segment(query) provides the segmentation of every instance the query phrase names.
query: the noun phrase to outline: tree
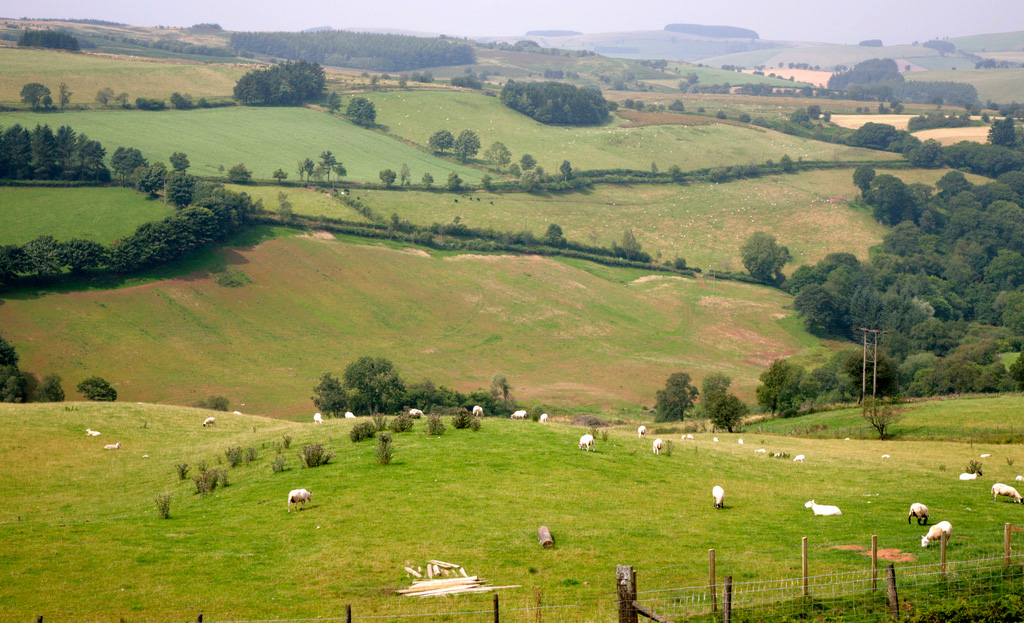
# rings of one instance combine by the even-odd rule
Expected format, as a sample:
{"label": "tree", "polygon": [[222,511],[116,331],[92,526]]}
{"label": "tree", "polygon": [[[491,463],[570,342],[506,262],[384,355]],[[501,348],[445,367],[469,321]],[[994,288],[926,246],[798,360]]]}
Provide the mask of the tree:
{"label": "tree", "polygon": [[438,152],[443,155],[446,149],[450,149],[454,145],[455,137],[447,130],[439,130],[430,136],[428,140],[428,146],[434,151]]}
{"label": "tree", "polygon": [[243,163],[235,165],[228,169],[227,176],[228,180],[234,183],[247,183],[251,180],[252,176],[251,172],[247,169]]}
{"label": "tree", "polygon": [[69,104],[71,95],[74,95],[65,82],[61,82],[59,86],[58,97],[58,102],[59,106],[62,110]]}
{"label": "tree", "polygon": [[511,161],[511,153],[505,145],[499,141],[495,141],[484,153],[484,157],[500,170],[509,165]]}
{"label": "tree", "polygon": [[799,382],[803,370],[784,359],[776,359],[769,366],[759,377],[762,384],[756,388],[755,392],[758,404],[775,415],[776,413],[798,408],[802,399],[799,390]]}
{"label": "tree", "polygon": [[400,168],[399,177],[400,184],[403,186],[409,186],[411,182],[411,172],[407,164],[403,163]]}
{"label": "tree", "polygon": [[156,197],[159,191],[163,189],[166,179],[166,171],[162,165],[152,165],[142,169],[141,171],[137,171],[137,175],[135,183],[135,188],[141,192],[145,193],[151,198]]}
{"label": "tree", "polygon": [[366,98],[360,97],[356,97],[349,101],[346,111],[346,116],[352,121],[357,124],[365,127],[369,127],[375,125],[376,113],[374,104]]}
{"label": "tree", "polygon": [[749,411],[739,398],[728,393],[728,389],[731,384],[731,377],[721,373],[711,373],[703,379],[701,389],[701,400],[698,408],[701,415],[708,418],[717,429],[725,429],[732,433]]}
{"label": "tree", "polygon": [[325,372],[320,378],[319,383],[314,387],[312,400],[316,408],[329,416],[338,417],[348,410],[349,402],[349,393],[342,385],[339,379]]}
{"label": "tree", "polygon": [[278,168],[272,173],[272,177],[279,182],[281,182],[288,178],[288,174],[282,168]]}
{"label": "tree", "polygon": [[335,113],[340,109],[342,100],[339,94],[335,91],[331,91],[327,97],[327,107],[331,113]]}
{"label": "tree", "polygon": [[993,121],[988,134],[988,140],[990,144],[1010,148],[1014,148],[1017,143],[1016,131],[1014,125],[1014,119],[1009,116],[1002,119]]}
{"label": "tree", "polygon": [[352,398],[354,404],[365,407],[370,413],[379,413],[400,407],[405,393],[405,386],[392,362],[384,358],[376,358],[365,356],[348,365],[343,375],[345,387],[354,390],[355,394]]}
{"label": "tree", "polygon": [[429,172],[425,172],[422,177],[422,182],[423,186],[430,189],[434,181],[433,176]]}
{"label": "tree", "polygon": [[519,185],[524,191],[531,192],[537,188],[540,182],[540,177],[535,170],[528,170],[520,176]]}
{"label": "tree", "polygon": [[178,92],[173,92],[169,99],[171,107],[178,110],[189,110],[195,107],[193,99],[191,95],[187,93],[183,95]]}
{"label": "tree", "polygon": [[166,179],[165,196],[167,200],[178,208],[182,208],[191,204],[197,187],[198,182],[197,178],[180,170],[176,170],[168,174]]}
{"label": "tree", "polygon": [[456,172],[453,171],[448,174],[447,186],[448,190],[453,191],[457,191],[461,189],[462,185],[462,180]]}
{"label": "tree", "polygon": [[279,203],[278,214],[283,222],[290,223],[294,217],[292,204],[288,199],[288,195],[282,191],[278,191],[278,201]]}
{"label": "tree", "polygon": [[190,167],[190,163],[186,154],[182,152],[175,152],[170,156],[169,161],[174,171],[184,172]]}
{"label": "tree", "polygon": [[542,239],[542,243],[556,247],[563,248],[567,245],[567,241],[564,236],[562,228],[558,225],[553,223],[549,224],[548,228]]}
{"label": "tree", "polygon": [[141,151],[135,148],[118,147],[111,156],[111,165],[113,169],[121,178],[121,183],[123,187],[129,178],[136,169],[148,166],[146,159],[142,156]]}
{"label": "tree", "polygon": [[858,166],[853,173],[853,182],[861,191],[862,195],[866,195],[870,187],[872,181],[876,175],[876,170],[870,165],[864,164]]}
{"label": "tree", "polygon": [[41,235],[22,246],[25,257],[25,269],[38,275],[58,273],[61,267],[60,256],[61,244],[51,235]]}
{"label": "tree", "polygon": [[397,174],[393,170],[389,169],[384,169],[379,172],[379,177],[384,184],[386,188],[390,188],[394,183],[397,178]]}
{"label": "tree", "polygon": [[85,379],[76,386],[76,390],[84,395],[87,400],[94,401],[116,401],[117,397],[117,392],[106,380],[98,376],[93,376]]}
{"label": "tree", "polygon": [[95,268],[104,265],[108,256],[107,248],[102,244],[92,241],[81,239],[73,238],[60,244],[58,257],[60,265],[67,266],[72,273],[79,274],[90,268]]}
{"label": "tree", "polygon": [[109,102],[111,102],[114,97],[114,93],[113,89],[109,87],[105,87],[98,90],[96,95],[95,100],[103,106],[108,106]]}
{"label": "tree", "polygon": [[807,329],[812,330],[818,326],[824,327],[830,334],[843,334],[849,330],[848,305],[844,305],[844,301],[823,286],[815,283],[811,283],[800,289],[793,301],[794,308],[803,318]]}
{"label": "tree", "polygon": [[520,161],[520,165],[523,171],[527,171],[531,169],[536,166],[537,162],[534,157],[530,154],[526,153],[521,156]]}
{"label": "tree", "polygon": [[65,394],[61,384],[62,380],[60,376],[55,374],[51,374],[45,376],[35,391],[34,400],[37,402],[62,402],[65,398]]}
{"label": "tree", "polygon": [[878,399],[870,397],[866,397],[863,402],[862,416],[879,435],[879,439],[884,440],[890,438],[892,434],[891,428],[903,418],[903,412],[899,408],[899,402],[895,400]]}
{"label": "tree", "polygon": [[1008,375],[1015,383],[1018,391],[1024,390],[1024,352],[1018,356],[1016,361],[1011,365],[1008,371]]}
{"label": "tree", "polygon": [[656,391],[656,407],[657,413],[655,421],[659,422],[683,420],[687,410],[694,406],[694,402],[699,394],[697,388],[692,385],[690,375],[684,372],[677,372],[669,376],[664,389]]}
{"label": "tree", "polygon": [[932,138],[924,141],[919,145],[911,149],[907,154],[907,158],[913,166],[923,168],[935,168],[941,166],[942,162],[942,147],[940,143]]}
{"label": "tree", "polygon": [[0,336],[0,366],[17,366],[19,359],[19,357],[14,346],[1,335]]}
{"label": "tree", "polygon": [[466,163],[469,159],[473,157],[478,153],[481,144],[479,138],[475,132],[467,129],[462,131],[454,142],[452,146],[453,153],[462,163]]}
{"label": "tree", "polygon": [[331,151],[323,151],[319,157],[321,169],[326,173],[328,184],[330,181],[330,174],[335,166],[339,163]]}
{"label": "tree", "polygon": [[501,373],[497,373],[492,376],[491,383],[491,393],[496,399],[500,398],[507,407],[512,399],[512,387],[506,376]]}
{"label": "tree", "polygon": [[30,104],[35,111],[42,107],[49,107],[52,103],[51,93],[50,89],[40,83],[29,83],[24,85],[20,93],[20,97],[25,104]]}
{"label": "tree", "polygon": [[783,266],[792,259],[788,248],[777,243],[775,236],[763,231],[759,231],[751,235],[740,248],[743,265],[754,279],[762,283],[774,285],[780,283],[784,278],[782,271]]}
{"label": "tree", "polygon": [[24,401],[26,397],[27,376],[19,370],[17,366],[6,366],[0,365],[0,402],[19,403]]}
{"label": "tree", "polygon": [[302,179],[304,173],[306,176],[307,180],[312,173],[315,167],[315,163],[311,159],[307,158],[299,162],[298,167],[298,172],[300,176],[300,182]]}
{"label": "tree", "polygon": [[567,181],[572,178],[572,168],[570,162],[567,160],[563,160],[563,162],[559,168],[560,172],[562,175],[563,181]]}

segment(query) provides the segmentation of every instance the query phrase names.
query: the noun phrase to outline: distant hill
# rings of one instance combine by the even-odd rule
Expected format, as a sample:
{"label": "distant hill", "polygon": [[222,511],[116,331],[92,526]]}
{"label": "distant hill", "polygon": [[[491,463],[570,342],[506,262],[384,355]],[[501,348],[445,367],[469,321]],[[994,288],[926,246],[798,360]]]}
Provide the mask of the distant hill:
{"label": "distant hill", "polygon": [[737,38],[760,39],[758,33],[752,30],[730,26],[689,24],[670,24],[665,26],[664,30],[672,32],[716,38]]}
{"label": "distant hill", "polygon": [[538,36],[555,37],[568,36],[581,35],[584,33],[570,30],[531,30],[526,33],[526,36]]}
{"label": "distant hill", "polygon": [[305,29],[299,32],[306,33],[312,33],[316,32],[329,31],[334,29],[330,26],[320,26],[318,27],[314,27]]}

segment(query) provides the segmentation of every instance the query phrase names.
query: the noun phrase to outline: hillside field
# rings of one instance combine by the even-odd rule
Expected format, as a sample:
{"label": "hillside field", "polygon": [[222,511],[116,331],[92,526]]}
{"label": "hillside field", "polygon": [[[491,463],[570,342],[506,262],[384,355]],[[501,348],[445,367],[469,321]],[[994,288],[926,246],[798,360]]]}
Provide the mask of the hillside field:
{"label": "hillside field", "polygon": [[972,84],[977,89],[979,100],[983,103],[989,101],[1004,105],[1016,101],[1024,101],[1024,68],[976,70],[972,68],[967,70],[916,72],[905,74],[906,80],[927,81],[952,81]]}
{"label": "hillside field", "polygon": [[345,166],[348,180],[379,182],[378,172],[386,167],[398,171],[402,163],[408,164],[416,181],[428,170],[439,181],[446,180],[449,173],[455,170],[465,181],[477,182],[482,175],[480,171],[445,161],[376,132],[366,130],[328,114],[305,108],[289,107],[264,108],[239,106],[226,108],[163,112],[97,110],[61,113],[0,113],[0,126],[19,124],[30,127],[44,123],[54,128],[65,124],[103,144],[109,155],[119,146],[137,147],[150,161],[165,160],[174,152],[183,151],[189,156],[193,173],[204,176],[223,175],[217,167],[227,168],[243,162],[257,179],[270,179],[273,170],[281,168],[293,179],[297,179],[297,163],[306,157],[316,160],[322,151],[330,149]]}
{"label": "hillside field", "polygon": [[829,70],[836,65],[851,67],[860,62],[874,58],[913,59],[920,57],[939,56],[938,52],[930,48],[908,45],[890,45],[882,47],[870,47],[854,45],[825,44],[827,45],[803,45],[778,49],[759,50],[718,56],[701,60],[704,64],[718,67],[724,64],[736,65],[751,68],[757,65],[766,65],[765,71],[778,67],[778,63],[807,63],[812,66],[819,65],[824,70]]}
{"label": "hillside field", "polygon": [[[989,496],[993,481],[1012,481],[1017,470],[1003,459],[1016,456],[1017,446],[792,439],[747,432],[739,435],[699,433],[692,442],[661,432],[675,444],[672,456],[651,454],[651,439],[637,439],[634,427],[613,428],[592,454],[577,449],[577,439],[587,430],[554,420],[545,425],[485,418],[480,432],[450,428],[440,437],[425,436],[423,419],[408,433],[396,434],[394,462],[384,467],[374,462],[374,439],[353,445],[347,437],[352,421],[332,420],[322,426],[216,412],[216,427],[199,426],[211,411],[133,403],[0,404],[9,442],[0,447],[0,482],[7,502],[0,509],[5,581],[0,596],[0,618],[10,621],[32,619],[160,622],[174,620],[234,620],[339,617],[351,603],[355,617],[384,616],[388,620],[437,621],[441,611],[490,611],[490,594],[420,601],[394,595],[392,591],[409,585],[403,566],[420,566],[435,558],[457,563],[496,586],[518,586],[501,591],[503,621],[534,622],[537,612],[516,610],[542,603],[546,621],[610,621],[616,612],[612,584],[617,563],[636,566],[643,590],[695,585],[707,579],[707,548],[715,548],[718,573],[744,580],[798,577],[801,537],[808,536],[810,574],[869,569],[869,558],[839,545],[868,546],[871,535],[908,558],[896,565],[938,563],[939,547],[920,548],[925,528],[905,522],[910,502],[927,502],[934,522],[947,519],[955,526],[948,554],[951,561],[1001,554],[1003,523],[1019,521],[1019,507]],[[198,497],[190,480],[179,480],[174,465],[186,462],[194,475],[200,462],[226,471],[230,485]],[[295,451],[317,441],[336,454],[328,466],[300,469]],[[957,482],[960,467],[983,451],[994,453],[984,477],[976,482]],[[312,504],[298,512],[286,512],[286,494],[297,487],[313,491]],[[255,461],[228,468],[224,451],[231,446],[255,449]],[[809,499],[842,507],[843,517],[815,517],[803,505]],[[537,526],[548,525],[557,543],[553,550],[538,547]],[[804,464],[757,454],[759,448],[808,456]],[[170,519],[159,519],[154,499],[160,494],[170,495]],[[271,465],[286,434],[292,447],[281,451],[286,470],[272,474]],[[725,487],[725,509],[713,509],[710,491],[715,484]],[[118,452],[101,449],[117,440],[123,445]],[[86,427],[102,432],[101,437],[87,437]],[[1016,532],[1014,550],[1024,545]]]}

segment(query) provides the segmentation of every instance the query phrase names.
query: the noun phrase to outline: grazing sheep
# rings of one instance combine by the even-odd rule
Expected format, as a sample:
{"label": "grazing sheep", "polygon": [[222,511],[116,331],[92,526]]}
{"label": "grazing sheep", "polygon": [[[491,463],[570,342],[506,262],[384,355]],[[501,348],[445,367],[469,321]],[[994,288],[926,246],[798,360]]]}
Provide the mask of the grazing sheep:
{"label": "grazing sheep", "polygon": [[484,412],[483,408],[478,405],[475,405],[472,410],[472,412],[473,416],[478,417],[482,417],[484,416]]}
{"label": "grazing sheep", "polygon": [[890,455],[886,454],[883,454],[881,458],[883,459],[887,459],[891,458]]}
{"label": "grazing sheep", "polygon": [[929,516],[929,510],[924,504],[918,503],[913,503],[910,507],[908,518],[908,524],[910,524],[912,518],[916,517],[917,519],[918,525],[927,525]]}
{"label": "grazing sheep", "polygon": [[639,426],[637,430],[639,438],[643,438],[646,434],[647,430],[646,426],[642,425],[640,426]]}
{"label": "grazing sheep", "polygon": [[793,460],[795,462],[803,462],[805,458],[805,456],[801,454],[800,455],[796,455]]}
{"label": "grazing sheep", "polygon": [[712,441],[717,443],[719,441],[717,437],[714,437]]}
{"label": "grazing sheep", "polygon": [[724,489],[720,486],[715,485],[713,488],[712,492],[714,503],[716,509],[720,509],[724,508]]}
{"label": "grazing sheep", "polygon": [[841,516],[842,514],[841,510],[836,506],[830,505],[819,505],[813,500],[806,502],[805,504],[805,508],[811,508],[816,516],[820,515],[823,516]]}
{"label": "grazing sheep", "polygon": [[423,417],[424,413],[419,409],[414,408],[409,410],[409,415],[414,418],[419,418]]}
{"label": "grazing sheep", "polygon": [[1000,483],[996,483],[990,488],[995,502],[999,496],[1006,496],[1011,498],[1015,503],[1024,503],[1021,496],[1014,487]]}
{"label": "grazing sheep", "polygon": [[694,438],[692,434],[688,434],[684,437],[688,440],[693,440]]}
{"label": "grazing sheep", "polygon": [[580,438],[578,446],[579,449],[585,449],[589,451],[593,450],[595,441],[593,435],[589,434],[585,434]]}
{"label": "grazing sheep", "polygon": [[982,454],[981,453],[980,458],[986,458],[991,457],[991,454]]}
{"label": "grazing sheep", "polygon": [[215,417],[211,416],[207,418],[203,422],[202,426],[204,427],[211,426],[215,425],[216,421]]}
{"label": "grazing sheep", "polygon": [[767,452],[766,449],[763,448],[755,450],[755,453],[765,453]]}
{"label": "grazing sheep", "polygon": [[952,530],[951,525],[948,521],[943,521],[932,526],[929,530],[927,534],[922,537],[921,544],[922,547],[929,547],[930,542],[940,540],[944,536],[948,539],[951,535]]}
{"label": "grazing sheep", "polygon": [[306,503],[311,501],[312,493],[305,489],[294,489],[288,495],[288,503],[287,505],[289,514],[291,511],[292,505],[295,504],[298,510],[303,510]]}
{"label": "grazing sheep", "polygon": [[958,480],[965,481],[977,480],[978,476],[982,475],[980,471],[973,473],[961,473]]}
{"label": "grazing sheep", "polygon": [[88,428],[86,430],[86,434],[89,436],[99,436],[101,433],[98,431],[90,430],[92,429]]}
{"label": "grazing sheep", "polygon": [[738,442],[739,445],[743,445],[743,439],[739,439]]}
{"label": "grazing sheep", "polygon": [[349,419],[357,417],[351,412],[347,412],[344,414],[344,418]]}
{"label": "grazing sheep", "polygon": [[517,410],[511,414],[511,419],[525,419],[527,415],[527,410]]}
{"label": "grazing sheep", "polygon": [[118,450],[121,448],[121,444],[122,443],[118,442],[114,444],[109,444],[104,446],[104,449],[109,450]]}
{"label": "grazing sheep", "polygon": [[660,455],[663,447],[663,440],[659,438],[654,440],[652,448],[653,453]]}
{"label": "grazing sheep", "polygon": [[539,418],[539,422],[543,423],[547,421],[548,417],[548,413],[542,413],[540,417]]}
{"label": "grazing sheep", "polygon": [[1019,475],[1014,479],[1017,481],[1024,481],[1024,476]]}
{"label": "grazing sheep", "polygon": [[323,424],[323,419],[321,413],[315,413],[313,418],[316,425],[317,424]]}

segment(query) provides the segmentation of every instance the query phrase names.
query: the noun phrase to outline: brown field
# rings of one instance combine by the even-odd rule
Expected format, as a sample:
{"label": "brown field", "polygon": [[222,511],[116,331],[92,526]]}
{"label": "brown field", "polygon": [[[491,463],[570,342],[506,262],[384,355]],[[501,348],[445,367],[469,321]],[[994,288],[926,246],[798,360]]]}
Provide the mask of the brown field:
{"label": "brown field", "polygon": [[988,139],[988,135],[990,128],[987,126],[979,126],[975,127],[949,128],[939,128],[919,131],[913,134],[921,140],[935,139],[945,146],[964,141],[971,141],[981,143],[986,143]]}
{"label": "brown field", "polygon": [[[791,78],[796,82],[802,82],[822,87],[826,86],[833,73],[828,71],[822,71],[780,68],[771,68],[769,67],[763,70],[765,76],[772,74],[787,80]],[[754,70],[743,70],[743,73],[752,74]]]}

